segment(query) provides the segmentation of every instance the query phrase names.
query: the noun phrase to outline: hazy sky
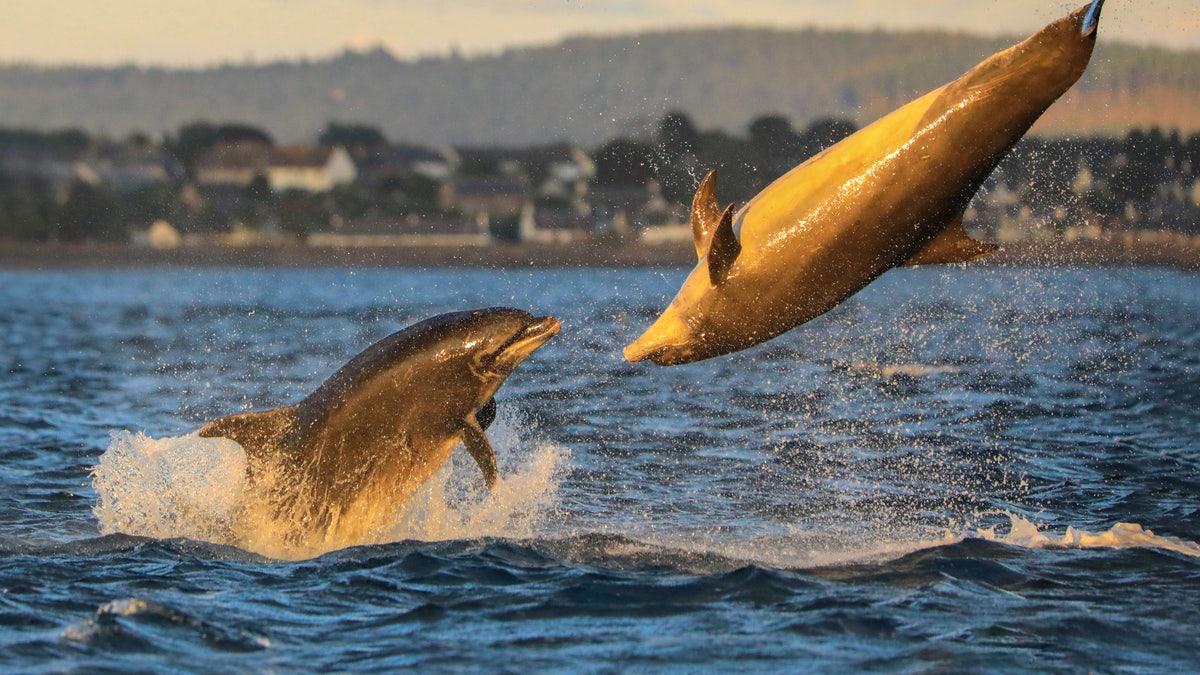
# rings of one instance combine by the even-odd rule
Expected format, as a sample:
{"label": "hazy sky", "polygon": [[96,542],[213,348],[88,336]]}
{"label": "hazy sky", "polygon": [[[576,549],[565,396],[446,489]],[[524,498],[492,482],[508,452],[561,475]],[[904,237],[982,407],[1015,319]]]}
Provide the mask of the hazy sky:
{"label": "hazy sky", "polygon": [[[551,43],[567,35],[624,33],[629,31],[732,24],[781,27],[817,26],[872,28],[944,27],[985,34],[1026,33],[1082,4],[1084,0],[432,0],[428,2],[413,0],[0,0],[0,61],[48,64],[136,64],[187,66],[328,56],[345,48],[382,45],[401,57],[447,54],[453,47],[466,55],[493,52],[508,46]],[[1111,39],[1177,48],[1200,48],[1200,4],[1195,0],[1108,0],[1101,31]]]}

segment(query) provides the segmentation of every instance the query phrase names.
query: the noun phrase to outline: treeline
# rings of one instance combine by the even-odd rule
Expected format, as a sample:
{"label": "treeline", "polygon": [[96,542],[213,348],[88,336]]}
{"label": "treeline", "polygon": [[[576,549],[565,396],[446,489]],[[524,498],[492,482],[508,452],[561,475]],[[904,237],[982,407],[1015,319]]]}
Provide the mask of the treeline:
{"label": "treeline", "polygon": [[[536,188],[551,171],[534,152],[511,149],[480,153],[463,149],[450,174],[437,179],[411,171],[378,176],[360,172],[357,180],[325,191],[273,190],[261,175],[246,186],[211,188],[197,183],[197,161],[214,147],[249,143],[274,145],[270,132],[249,124],[191,123],[156,141],[137,133],[119,141],[90,135],[76,129],[46,132],[0,128],[0,238],[34,241],[120,241],[162,219],[183,232],[220,232],[238,226],[302,235],[371,216],[394,218],[463,216],[440,198],[443,183],[466,177],[483,178],[501,174],[529,186],[528,201],[548,208],[586,205],[589,193],[622,186],[639,190],[651,184],[676,212],[685,213],[699,179],[710,168],[720,169],[719,199],[743,202],[784,172],[856,130],[853,121],[826,117],[796,129],[785,115],[757,116],[741,134],[701,129],[687,113],[673,110],[661,118],[647,137],[616,137],[586,151],[592,170],[573,185],[569,194],[541,194]],[[1062,139],[1026,138],[1001,165],[976,203],[1004,217],[997,208],[1057,221],[1102,219],[1107,226],[1155,226],[1195,232],[1197,225],[1197,170],[1200,166],[1200,135],[1154,129],[1134,129],[1123,136]],[[323,145],[344,147],[361,163],[407,144],[392,143],[377,126],[330,122],[315,141]],[[514,219],[495,219],[498,239],[511,239]],[[1001,185],[1009,201],[991,203]]]}
{"label": "treeline", "polygon": [[[233,119],[268,127],[282,139],[301,139],[331,119],[354,118],[380,127],[389,137],[413,139],[426,144],[525,145],[551,137],[590,147],[656,121],[669,109],[688,110],[702,128],[737,133],[763,111],[776,111],[798,121],[845,115],[862,125],[904,102],[952,79],[1022,36],[1001,39],[935,32],[874,32],[729,28],[572,39],[544,47],[515,49],[484,57],[399,60],[382,50],[311,61],[232,65],[202,70],[143,68],[49,68],[0,65],[0,125],[102,129],[122,136],[138,129],[159,134],[193,120],[198,110],[215,119]],[[1092,63],[1069,97],[1051,110],[1040,129],[1047,133],[1097,133],[1150,125],[1200,131],[1200,59],[1197,53],[1120,45],[1103,35]]]}

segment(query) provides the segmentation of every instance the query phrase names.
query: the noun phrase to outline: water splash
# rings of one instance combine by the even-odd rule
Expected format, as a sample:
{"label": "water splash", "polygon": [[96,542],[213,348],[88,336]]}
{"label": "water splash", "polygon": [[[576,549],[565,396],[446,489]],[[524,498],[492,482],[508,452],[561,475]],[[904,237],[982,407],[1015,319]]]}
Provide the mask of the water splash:
{"label": "water splash", "polygon": [[552,511],[561,475],[570,455],[566,449],[550,444],[540,444],[527,449],[518,434],[514,416],[503,411],[488,432],[499,459],[502,477],[491,491],[483,487],[474,462],[454,458],[421,487],[415,495],[386,518],[386,526],[356,540],[310,538],[297,540],[285,519],[276,518],[261,486],[246,480],[247,455],[237,443],[223,438],[202,438],[194,434],[156,439],[142,433],[114,432],[109,446],[93,471],[93,486],[99,496],[94,511],[103,534],[120,533],[157,538],[188,538],[235,546],[278,559],[303,559],[348,546],[378,544],[411,539],[430,541],[487,537],[531,537],[539,523]]}
{"label": "water splash", "polygon": [[234,538],[234,520],[245,493],[246,455],[239,445],[227,439],[203,439],[194,434],[156,439],[142,433],[112,432],[109,446],[92,472],[93,486],[99,496],[94,509],[103,534],[123,533],[156,538],[188,538],[229,544]]}
{"label": "water splash", "polygon": [[1137,523],[1119,522],[1106,531],[1092,532],[1070,526],[1060,533],[1040,529],[1036,524],[1019,516],[1004,512],[1011,524],[1008,534],[997,534],[994,527],[976,529],[976,537],[1018,547],[1035,549],[1058,548],[1112,548],[1117,549],[1140,548],[1156,548],[1200,558],[1200,544],[1169,536],[1158,535]]}

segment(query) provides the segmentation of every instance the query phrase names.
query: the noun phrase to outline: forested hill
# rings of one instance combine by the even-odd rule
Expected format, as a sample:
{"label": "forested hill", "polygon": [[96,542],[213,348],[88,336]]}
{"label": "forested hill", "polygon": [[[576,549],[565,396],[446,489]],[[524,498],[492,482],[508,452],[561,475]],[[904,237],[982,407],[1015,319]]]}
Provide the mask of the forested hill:
{"label": "forested hill", "polygon": [[[700,129],[722,129],[742,135],[749,121],[768,112],[786,115],[799,127],[820,116],[844,116],[863,124],[914,96],[946,82],[1013,40],[931,32],[886,33],[738,28],[639,34],[634,36],[570,39],[552,46],[509,50],[496,56],[402,61],[382,51],[347,53],[330,60],[216,67],[206,70],[53,68],[0,65],[0,126],[46,128],[74,126],[118,137],[137,130],[154,135],[193,121],[236,121],[263,126],[284,141],[313,138],[329,120],[380,125],[391,139],[429,143],[508,144],[568,140],[589,146],[620,135],[636,135],[672,108],[688,113]],[[1052,109],[1036,130],[1046,134],[1120,132],[1136,126],[1200,130],[1200,53],[1132,47],[1105,42],[1102,35],[1090,70],[1072,92]]]}

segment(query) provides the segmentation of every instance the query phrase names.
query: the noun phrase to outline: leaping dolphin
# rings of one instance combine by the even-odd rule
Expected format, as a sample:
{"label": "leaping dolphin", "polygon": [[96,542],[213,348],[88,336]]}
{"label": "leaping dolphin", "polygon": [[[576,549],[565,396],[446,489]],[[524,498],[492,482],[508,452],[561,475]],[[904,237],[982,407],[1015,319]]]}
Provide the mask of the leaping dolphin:
{"label": "leaping dolphin", "polygon": [[328,548],[369,542],[371,537],[423,483],[445,463],[460,440],[481,469],[489,489],[497,479],[496,457],[483,431],[495,418],[495,393],[506,378],[523,360],[558,332],[561,324],[551,316],[538,318],[518,309],[493,308],[439,315],[388,336],[356,356],[298,404],[272,410],[234,415],[213,420],[198,430],[201,437],[225,437],[239,443],[247,454],[250,478],[262,482],[275,521],[283,521],[294,529],[288,540]]}
{"label": "leaping dolphin", "polygon": [[650,360],[662,366],[689,363],[745,349],[771,339],[832,309],[888,270],[898,266],[966,262],[991,253],[996,247],[970,239],[961,225],[964,210],[987,176],[1044,111],[1084,73],[1093,50],[1103,0],[1095,0],[1009,49],[997,53],[952,82],[896,110],[791,170],[734,213],[733,204],[721,209],[715,197],[715,173],[704,177],[693,200],[691,219],[699,262],[666,310],[645,333],[623,350],[628,361]]}

